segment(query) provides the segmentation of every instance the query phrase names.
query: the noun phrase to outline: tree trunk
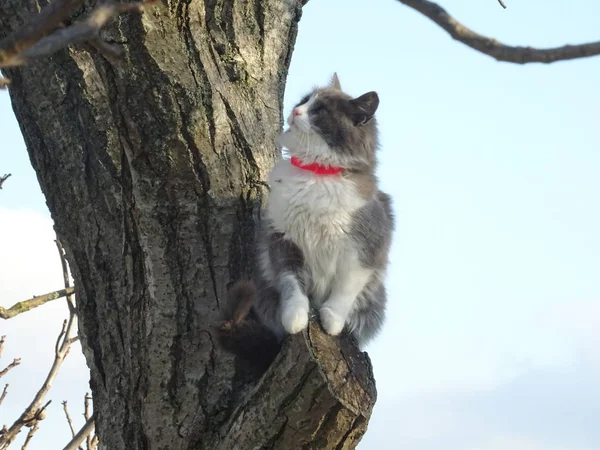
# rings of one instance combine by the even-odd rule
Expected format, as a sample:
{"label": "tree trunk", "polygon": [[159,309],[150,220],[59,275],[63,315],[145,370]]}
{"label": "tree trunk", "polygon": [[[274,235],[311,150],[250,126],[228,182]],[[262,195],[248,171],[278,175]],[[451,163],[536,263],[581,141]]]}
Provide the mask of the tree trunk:
{"label": "tree trunk", "polygon": [[[9,70],[11,100],[58,234],[65,246],[76,286],[82,344],[90,370],[97,428],[104,449],[239,449],[354,448],[365,430],[376,395],[368,358],[348,342],[323,335],[315,323],[304,333],[287,340],[279,356],[257,384],[236,359],[217,345],[214,332],[230,283],[249,272],[253,264],[252,244],[266,191],[265,178],[277,154],[274,142],[282,123],[283,92],[303,2],[299,0],[167,0],[141,15],[123,15],[104,30],[104,39],[123,45],[125,61],[117,67],[88,45],[68,49],[18,70]],[[22,24],[37,9],[34,0],[4,0],[0,5],[0,38]]]}

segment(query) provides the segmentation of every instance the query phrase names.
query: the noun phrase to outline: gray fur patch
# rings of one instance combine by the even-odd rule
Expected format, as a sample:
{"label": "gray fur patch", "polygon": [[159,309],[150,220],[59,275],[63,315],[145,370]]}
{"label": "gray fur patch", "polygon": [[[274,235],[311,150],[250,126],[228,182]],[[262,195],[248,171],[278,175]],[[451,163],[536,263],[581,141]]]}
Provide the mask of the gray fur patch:
{"label": "gray fur patch", "polygon": [[364,267],[379,269],[383,268],[387,265],[388,259],[388,255],[391,244],[391,231],[394,227],[394,218],[391,211],[390,199],[388,195],[380,191],[377,196],[375,196],[363,207],[357,211],[354,215],[350,234],[358,250],[360,260]]}

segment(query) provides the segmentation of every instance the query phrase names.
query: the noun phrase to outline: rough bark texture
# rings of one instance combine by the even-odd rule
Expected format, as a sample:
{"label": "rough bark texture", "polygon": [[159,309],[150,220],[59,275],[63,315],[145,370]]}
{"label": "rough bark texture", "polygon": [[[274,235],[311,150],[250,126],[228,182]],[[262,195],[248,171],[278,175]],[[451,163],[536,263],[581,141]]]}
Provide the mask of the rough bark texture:
{"label": "rough bark texture", "polygon": [[[229,284],[249,271],[253,263],[252,244],[261,206],[267,192],[263,181],[276,155],[275,138],[280,129],[284,85],[303,4],[302,0],[167,0],[142,15],[122,16],[107,28],[104,37],[125,47],[125,62],[117,68],[88,46],[66,50],[17,70],[9,70],[11,99],[33,164],[60,237],[65,246],[77,289],[82,343],[91,374],[98,433],[105,449],[237,449],[354,448],[364,431],[376,396],[368,359],[350,344],[324,336],[313,323],[308,332],[290,339],[258,385],[235,359],[216,345],[213,330]],[[0,3],[0,38],[16,28],[37,8],[34,0],[5,0]]]}

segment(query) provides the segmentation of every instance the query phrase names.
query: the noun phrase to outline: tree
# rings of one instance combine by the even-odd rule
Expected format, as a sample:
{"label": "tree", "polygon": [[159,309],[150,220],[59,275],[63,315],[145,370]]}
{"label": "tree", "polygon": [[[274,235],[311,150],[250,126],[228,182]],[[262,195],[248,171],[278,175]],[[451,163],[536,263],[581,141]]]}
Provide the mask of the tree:
{"label": "tree", "polygon": [[[349,342],[325,337],[314,321],[307,332],[288,340],[265,375],[254,372],[219,346],[215,329],[225,308],[227,286],[248,273],[253,264],[252,240],[267,191],[263,181],[278,151],[273,144],[281,126],[283,89],[303,3],[296,0],[166,2],[147,10],[143,15],[126,14],[97,32],[116,13],[137,11],[140,5],[104,3],[96,9],[81,7],[82,1],[66,0],[52,2],[53,14],[0,43],[0,68],[29,63],[22,68],[5,70],[11,84],[11,97],[31,158],[75,278],[80,335],[92,377],[96,425],[104,448],[214,448],[354,448],[366,429],[376,393],[368,359]],[[428,16],[457,39],[498,59],[514,62],[546,62],[600,54],[600,43],[546,50],[508,47],[469,31],[432,2],[418,0],[401,2]],[[0,8],[0,38],[17,29],[35,12],[34,3],[6,0]],[[68,22],[72,17],[82,18],[81,26]],[[67,26],[54,32],[56,24],[65,21]]]}

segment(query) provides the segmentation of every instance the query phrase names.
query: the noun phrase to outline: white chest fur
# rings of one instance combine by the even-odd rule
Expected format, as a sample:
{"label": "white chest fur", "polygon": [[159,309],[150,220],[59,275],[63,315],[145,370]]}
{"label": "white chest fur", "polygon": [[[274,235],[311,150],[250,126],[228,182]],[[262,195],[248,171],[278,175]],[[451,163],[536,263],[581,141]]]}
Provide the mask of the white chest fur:
{"label": "white chest fur", "polygon": [[311,283],[310,293],[316,303],[322,303],[329,292],[340,262],[347,258],[352,250],[348,236],[353,213],[366,203],[359,194],[354,183],[340,175],[318,175],[291,165],[289,161],[281,160],[273,168],[269,181],[271,188],[266,213],[277,231],[284,232],[286,236],[299,246],[304,253],[305,267],[310,273]]}

